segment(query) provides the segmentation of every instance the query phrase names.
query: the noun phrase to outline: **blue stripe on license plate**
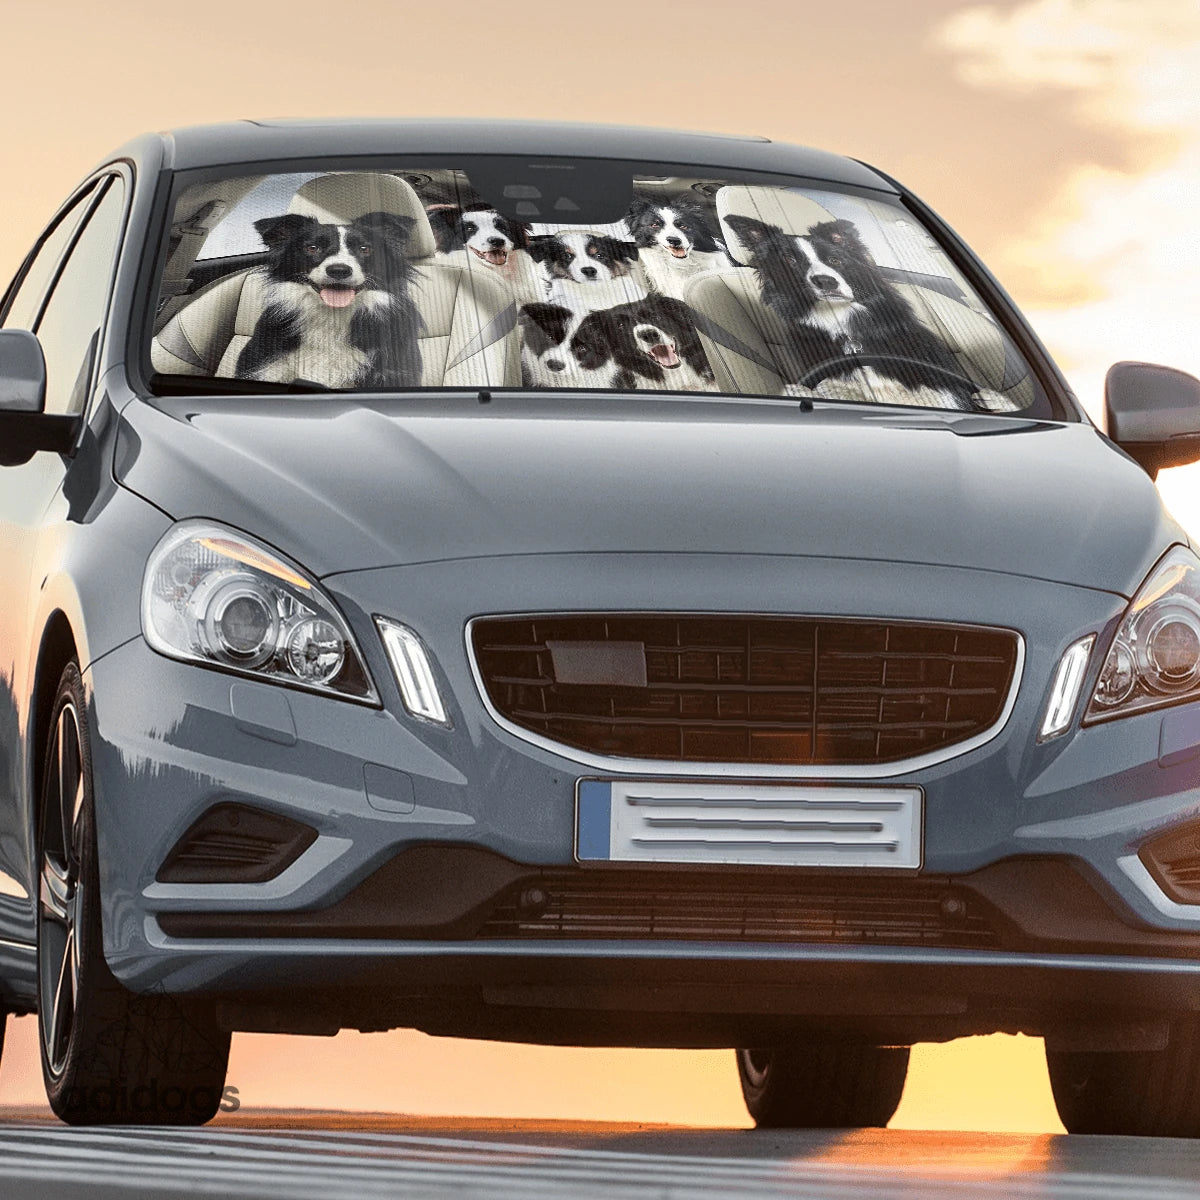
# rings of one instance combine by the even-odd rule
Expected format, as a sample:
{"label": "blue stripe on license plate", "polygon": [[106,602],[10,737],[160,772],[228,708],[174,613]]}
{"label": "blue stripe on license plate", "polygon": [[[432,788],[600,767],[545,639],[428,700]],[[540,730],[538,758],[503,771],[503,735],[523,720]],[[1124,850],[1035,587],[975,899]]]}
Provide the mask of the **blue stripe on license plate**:
{"label": "blue stripe on license plate", "polygon": [[611,855],[610,843],[612,783],[592,780],[581,780],[578,785],[576,856],[580,860],[609,860]]}

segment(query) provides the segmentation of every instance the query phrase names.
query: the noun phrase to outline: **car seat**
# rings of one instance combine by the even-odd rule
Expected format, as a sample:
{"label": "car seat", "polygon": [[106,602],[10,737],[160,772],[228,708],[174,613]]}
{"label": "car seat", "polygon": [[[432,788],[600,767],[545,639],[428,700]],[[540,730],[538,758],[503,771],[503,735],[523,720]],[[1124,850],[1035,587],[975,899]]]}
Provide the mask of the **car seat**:
{"label": "car seat", "polygon": [[[520,365],[515,306],[502,286],[464,267],[436,260],[433,233],[423,207],[411,185],[392,174],[349,172],[322,175],[298,188],[287,210],[341,226],[368,212],[383,211],[415,219],[408,243],[410,255],[418,269],[410,292],[426,326],[420,341],[423,386],[467,387],[510,386],[520,384]],[[168,320],[152,341],[151,359],[156,373],[234,378],[236,364],[263,311],[266,281],[261,270],[249,269],[225,277],[203,289]]]}
{"label": "car seat", "polygon": [[[698,276],[687,285],[685,299],[699,315],[698,330],[717,377],[718,388],[744,394],[780,394],[785,381],[803,375],[790,331],[776,313],[762,302],[756,272],[744,266]],[[940,337],[962,365],[964,375],[994,392],[987,406],[994,411],[1015,411],[1032,404],[1033,392],[1027,369],[998,325],[978,310],[940,291],[910,283],[893,283],[909,303],[918,319]],[[716,194],[717,213],[730,255],[739,263],[748,263],[753,255],[726,221],[730,215],[748,216],[778,226],[791,235],[805,236],[815,224],[834,220],[834,215],[807,195],[793,189],[735,186],[724,186]]]}

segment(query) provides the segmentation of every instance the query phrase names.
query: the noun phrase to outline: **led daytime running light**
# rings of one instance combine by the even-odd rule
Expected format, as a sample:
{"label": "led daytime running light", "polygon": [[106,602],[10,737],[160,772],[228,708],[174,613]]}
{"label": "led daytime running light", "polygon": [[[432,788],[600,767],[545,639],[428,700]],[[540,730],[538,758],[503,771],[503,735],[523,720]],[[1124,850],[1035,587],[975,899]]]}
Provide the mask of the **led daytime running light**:
{"label": "led daytime running light", "polygon": [[1060,735],[1068,729],[1072,721],[1083,684],[1092,649],[1097,638],[1092,634],[1073,643],[1064,654],[1057,668],[1043,720],[1038,737],[1039,742],[1049,740]]}
{"label": "led daytime running light", "polygon": [[375,619],[406,708],[412,716],[447,727],[450,723],[438,690],[429,659],[423,644],[416,633],[402,624],[377,616]]}

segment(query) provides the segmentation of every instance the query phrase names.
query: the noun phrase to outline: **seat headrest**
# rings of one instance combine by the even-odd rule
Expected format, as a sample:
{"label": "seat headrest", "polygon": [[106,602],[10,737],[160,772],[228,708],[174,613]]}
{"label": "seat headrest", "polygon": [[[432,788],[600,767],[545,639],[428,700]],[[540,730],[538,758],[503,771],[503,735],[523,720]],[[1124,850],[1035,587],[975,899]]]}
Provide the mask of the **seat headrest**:
{"label": "seat headrest", "polygon": [[289,212],[314,218],[326,224],[344,225],[369,212],[383,212],[413,218],[415,222],[408,243],[408,257],[413,258],[431,257],[437,249],[425,208],[410,184],[394,175],[365,172],[344,172],[324,175],[308,181],[297,190],[289,206]]}
{"label": "seat headrest", "polygon": [[789,188],[777,187],[726,185],[718,190],[715,198],[718,216],[727,245],[734,258],[745,265],[752,257],[752,253],[725,220],[730,215],[750,217],[778,227],[793,236],[805,236],[814,225],[835,219],[832,213],[801,192]]}

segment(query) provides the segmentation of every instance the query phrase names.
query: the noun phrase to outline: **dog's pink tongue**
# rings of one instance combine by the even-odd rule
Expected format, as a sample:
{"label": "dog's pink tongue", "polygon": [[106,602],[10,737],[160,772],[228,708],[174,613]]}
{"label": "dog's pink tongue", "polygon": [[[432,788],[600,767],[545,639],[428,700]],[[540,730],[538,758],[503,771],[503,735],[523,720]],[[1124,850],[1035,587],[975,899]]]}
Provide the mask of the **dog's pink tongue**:
{"label": "dog's pink tongue", "polygon": [[343,308],[348,306],[353,302],[356,295],[355,289],[343,287],[328,286],[320,289],[320,296],[323,302],[328,306],[336,308]]}
{"label": "dog's pink tongue", "polygon": [[487,262],[495,266],[505,266],[508,256],[507,251],[501,250],[490,250],[485,252],[483,256]]}
{"label": "dog's pink tongue", "polygon": [[688,257],[688,251],[686,248],[678,247],[670,247],[670,253],[678,259],[682,259]]}
{"label": "dog's pink tongue", "polygon": [[661,366],[671,368],[679,366],[680,360],[673,347],[660,343],[650,348],[650,353]]}

